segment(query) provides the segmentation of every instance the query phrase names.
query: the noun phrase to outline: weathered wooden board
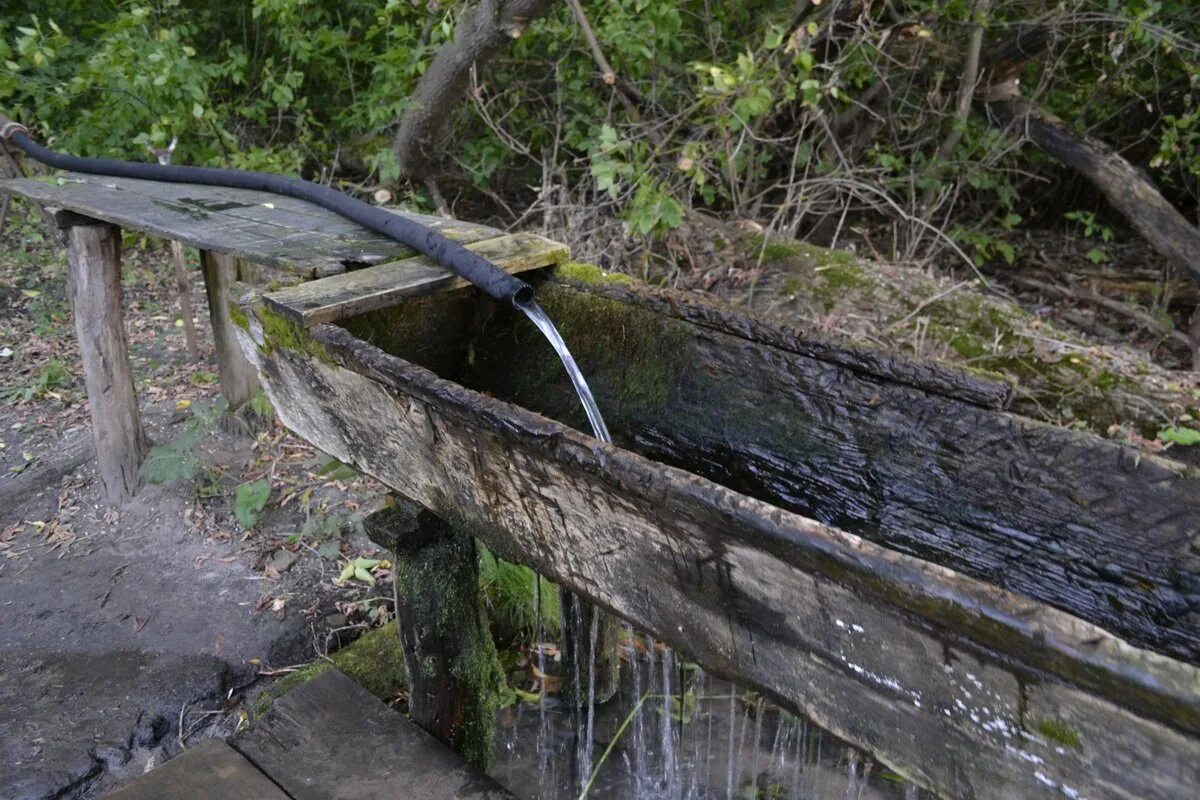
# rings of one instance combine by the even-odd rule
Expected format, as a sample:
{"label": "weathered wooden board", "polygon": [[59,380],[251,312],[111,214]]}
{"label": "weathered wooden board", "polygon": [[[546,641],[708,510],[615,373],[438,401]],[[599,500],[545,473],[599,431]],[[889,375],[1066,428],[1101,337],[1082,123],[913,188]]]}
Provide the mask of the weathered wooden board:
{"label": "weathered wooden board", "polygon": [[[144,231],[194,246],[284,268],[309,278],[345,272],[347,265],[372,265],[409,257],[415,252],[388,237],[377,234],[316,205],[285,196],[248,190],[69,173],[45,178],[0,180],[0,193],[12,194],[135,230]],[[468,243],[501,235],[502,231],[476,224],[406,212],[402,215],[435,229],[453,240]]]}
{"label": "weathered wooden board", "polygon": [[[276,310],[306,327],[388,307],[407,297],[416,297],[467,286],[468,282],[423,255],[299,284],[266,294],[265,299]],[[560,263],[569,256],[569,249],[564,245],[531,233],[519,233],[466,244],[468,248],[506,272],[513,274]]]}
{"label": "weathered wooden board", "polygon": [[395,800],[402,797],[422,800],[512,800],[513,796],[485,775],[467,767],[455,753],[390,708],[334,668],[276,699],[269,714],[246,733],[232,739],[234,747],[270,776],[295,800]]}
{"label": "weathered wooden board", "polygon": [[[677,295],[669,306],[658,293],[621,287],[540,284],[538,300],[556,321],[595,393],[618,443],[787,509],[1060,608],[1146,647],[1200,663],[1200,472],[1093,435],[1050,426],[922,388],[912,374],[903,384],[864,365],[848,370],[846,352],[830,361],[798,339],[790,345],[780,332],[769,345],[732,327],[721,328],[706,310],[698,325],[686,299]],[[514,313],[498,308],[487,317],[486,333],[471,339],[472,367],[453,376],[462,383],[582,428],[584,420],[557,358],[537,332]]]}
{"label": "weathered wooden board", "polygon": [[125,786],[105,795],[106,800],[162,800],[167,797],[176,800],[290,800],[289,796],[253,765],[222,740],[208,739]]}
{"label": "weathered wooden board", "polygon": [[[624,449],[603,445],[555,422],[453,383],[366,344],[343,329],[320,324],[309,331],[320,357],[281,346],[259,347],[248,332],[239,334],[285,424],[314,444],[473,531],[498,553],[526,564],[688,653],[712,672],[755,686],[845,738],[871,750],[889,766],[950,798],[1174,798],[1194,795],[1200,780],[1200,671],[1189,665],[1132,647],[1090,623],[939,566],[908,556]],[[522,352],[521,367],[536,369],[531,343]],[[608,343],[632,363],[643,354]],[[829,388],[849,378],[839,372],[824,377]],[[787,365],[788,353],[777,348],[776,361]]]}
{"label": "weathered wooden board", "polygon": [[121,232],[110,224],[74,224],[67,229],[68,259],[68,281],[74,324],[79,345],[98,459],[98,471],[105,499],[112,505],[120,505],[131,499],[142,482],[138,471],[150,446],[140,419],[122,315],[120,259]]}

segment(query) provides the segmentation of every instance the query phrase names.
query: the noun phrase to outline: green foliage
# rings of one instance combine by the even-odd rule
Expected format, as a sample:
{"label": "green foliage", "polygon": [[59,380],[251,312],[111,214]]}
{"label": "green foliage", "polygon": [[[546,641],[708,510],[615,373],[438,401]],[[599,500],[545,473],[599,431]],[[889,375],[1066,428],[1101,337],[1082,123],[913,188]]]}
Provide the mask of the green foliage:
{"label": "green foliage", "polygon": [[1181,427],[1172,425],[1165,428],[1160,431],[1157,438],[1162,442],[1171,443],[1183,446],[1190,446],[1200,444],[1200,431],[1187,427]]}
{"label": "green foliage", "polygon": [[[612,0],[584,4],[590,21],[621,84],[605,86],[568,5],[555,4],[498,59],[479,71],[477,93],[452,117],[440,173],[482,198],[495,192],[529,201],[547,179],[625,223],[624,235],[655,240],[681,226],[690,208],[759,219],[795,234],[827,218],[867,214],[893,221],[932,220],[923,197],[934,197],[941,226],[952,202],[973,212],[952,238],[979,260],[1016,257],[1001,233],[1046,210],[1063,213],[1043,188],[1046,177],[1062,180],[1061,167],[972,112],[964,123],[953,115],[958,77],[976,6],[968,0],[914,0],[896,9],[876,3],[852,18],[832,21],[839,4],[812,4],[806,17],[794,26],[795,1]],[[0,35],[0,104],[60,146],[93,155],[148,159],[145,147],[178,139],[177,163],[221,164],[293,174],[388,183],[398,177],[389,139],[432,55],[451,38],[464,3],[332,0],[128,0],[105,4],[68,0],[7,3],[9,26]],[[1200,198],[1200,7],[1191,0],[1066,0],[1047,18],[1043,2],[992,3],[984,40],[990,45],[1033,18],[1055,26],[1051,51],[1021,74],[1023,91],[1072,124],[1113,145],[1153,175],[1182,206]],[[1103,207],[1099,197],[1083,213]]]}
{"label": "green foliage", "polygon": [[[499,559],[486,548],[479,545],[480,581],[492,623],[503,639],[522,638],[530,641],[536,636],[539,622],[542,627],[542,636],[557,636],[560,620],[557,588],[543,577],[535,576],[540,584],[536,592],[534,587],[535,573],[527,567]],[[538,604],[534,600],[540,600],[540,621]]]}
{"label": "green foliage", "polygon": [[74,382],[69,370],[65,363],[57,359],[51,358],[39,368],[38,372],[22,385],[6,389],[4,396],[7,403],[21,403],[43,398],[54,393],[58,390],[71,387]]}
{"label": "green foliage", "polygon": [[161,484],[194,478],[204,466],[202,455],[197,452],[199,441],[216,423],[226,410],[228,404],[222,399],[214,403],[194,402],[190,407],[190,415],[184,426],[184,430],[173,440],[165,444],[152,447],[138,470],[143,480],[151,484]]}
{"label": "green foliage", "polygon": [[235,516],[244,528],[248,529],[252,528],[258,523],[260,516],[268,501],[271,493],[270,481],[266,479],[260,479],[252,482],[239,484],[236,489],[235,500]]}
{"label": "green foliage", "polygon": [[250,397],[248,403],[250,409],[253,414],[261,419],[269,420],[274,418],[275,414],[275,409],[269,398],[261,388],[255,388]]}

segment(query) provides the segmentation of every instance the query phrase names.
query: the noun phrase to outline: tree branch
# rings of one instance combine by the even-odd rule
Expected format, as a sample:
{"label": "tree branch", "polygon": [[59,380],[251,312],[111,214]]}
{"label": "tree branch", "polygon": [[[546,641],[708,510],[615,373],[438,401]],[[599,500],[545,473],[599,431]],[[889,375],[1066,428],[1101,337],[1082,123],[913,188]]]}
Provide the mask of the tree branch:
{"label": "tree branch", "polygon": [[411,95],[413,106],[402,116],[393,146],[397,164],[402,175],[411,179],[424,179],[436,158],[437,137],[444,131],[446,120],[466,94],[472,67],[484,64],[512,40],[520,37],[530,23],[552,6],[553,0],[482,0],[463,14],[456,27],[454,40],[445,44],[439,51]]}

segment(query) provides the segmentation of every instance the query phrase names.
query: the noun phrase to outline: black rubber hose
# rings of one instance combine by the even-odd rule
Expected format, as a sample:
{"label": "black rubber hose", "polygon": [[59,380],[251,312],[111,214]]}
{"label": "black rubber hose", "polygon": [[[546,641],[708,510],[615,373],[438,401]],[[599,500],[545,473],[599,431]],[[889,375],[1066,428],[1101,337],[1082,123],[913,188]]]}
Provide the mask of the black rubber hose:
{"label": "black rubber hose", "polygon": [[304,180],[263,173],[220,168],[160,165],[107,159],[95,159],[57,153],[34,142],[22,125],[8,123],[3,134],[32,158],[54,168],[78,172],[138,179],[210,185],[270,192],[311,202],[409,246],[457,274],[497,300],[524,304],[532,301],[533,293],[529,284],[505,272],[460,244],[417,222],[364,203],[336,190]]}

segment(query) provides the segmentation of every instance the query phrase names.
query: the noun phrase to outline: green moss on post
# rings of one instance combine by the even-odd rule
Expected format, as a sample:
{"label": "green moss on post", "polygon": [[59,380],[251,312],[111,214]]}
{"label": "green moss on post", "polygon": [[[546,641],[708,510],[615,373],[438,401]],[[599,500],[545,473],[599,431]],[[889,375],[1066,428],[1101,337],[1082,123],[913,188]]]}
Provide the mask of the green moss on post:
{"label": "green moss on post", "polygon": [[478,579],[478,559],[474,540],[431,513],[406,500],[400,500],[364,521],[369,535],[375,541],[391,541],[394,549],[396,606],[399,636],[410,679],[410,715],[413,721],[450,746],[473,765],[485,770],[491,759],[494,722],[504,676],[488,626]]}

